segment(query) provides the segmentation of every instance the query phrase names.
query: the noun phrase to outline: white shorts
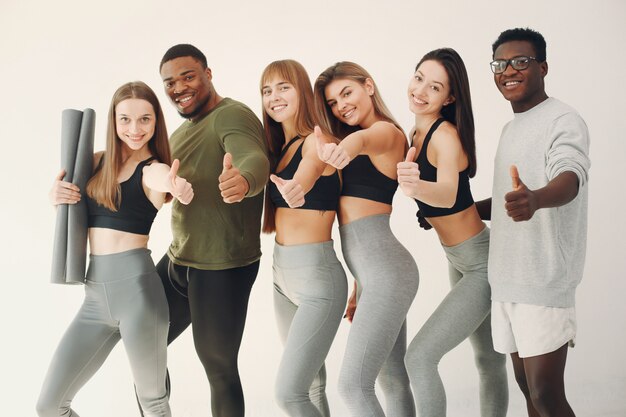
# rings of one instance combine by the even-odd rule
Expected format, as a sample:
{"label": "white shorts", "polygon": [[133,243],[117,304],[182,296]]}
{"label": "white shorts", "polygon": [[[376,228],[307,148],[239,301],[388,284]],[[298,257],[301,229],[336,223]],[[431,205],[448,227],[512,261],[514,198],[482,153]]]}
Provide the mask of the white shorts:
{"label": "white shorts", "polygon": [[540,306],[520,303],[503,302],[493,301],[491,315],[492,333],[494,348],[497,352],[508,354],[517,352],[520,358],[524,358],[546,354],[557,350],[567,342],[571,348],[575,345],[576,327],[575,307],[564,308]]}

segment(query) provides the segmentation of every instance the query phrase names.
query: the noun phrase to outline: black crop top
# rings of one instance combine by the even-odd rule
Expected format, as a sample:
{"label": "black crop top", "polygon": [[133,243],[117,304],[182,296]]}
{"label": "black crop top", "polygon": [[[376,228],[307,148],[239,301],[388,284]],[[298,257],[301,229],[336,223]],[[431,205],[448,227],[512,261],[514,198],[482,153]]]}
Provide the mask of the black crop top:
{"label": "black crop top", "polygon": [[343,170],[343,186],[341,196],[347,196],[358,197],[391,205],[398,184],[397,180],[391,179],[376,169],[368,155],[357,155]]}
{"label": "black crop top", "polygon": [[[451,208],[434,207],[415,199],[423,217],[438,217],[453,214],[462,211],[471,206],[474,202],[471,192],[469,181],[469,167],[459,174],[457,193],[455,203]],[[431,137],[434,132],[445,119],[439,118],[431,127],[425,137],[419,154],[416,160],[419,166],[421,180],[433,182],[437,182],[437,168],[432,165],[428,160],[427,155],[427,150]]]}
{"label": "black crop top", "polygon": [[[101,205],[87,195],[88,219],[88,227],[104,228],[145,235],[149,234],[154,219],[158,211],[145,194],[142,183],[142,168],[155,158],[152,157],[140,162],[129,179],[120,183],[121,191],[121,200],[117,213]],[[102,166],[102,158],[99,164],[97,170]]]}
{"label": "black crop top", "polygon": [[[305,204],[297,209],[322,210],[336,211],[337,209],[341,186],[338,173],[336,170],[333,174],[326,176],[320,176],[315,183],[310,191],[305,196]],[[287,180],[293,179],[297,169],[302,159],[302,148],[305,140],[303,140],[297,149],[288,164],[279,172],[275,174],[281,178]],[[289,208],[288,204],[284,200],[277,187],[273,182],[269,182],[269,192],[271,200],[275,207]],[[296,142],[301,137],[297,136],[291,139],[282,151],[279,159],[279,163],[284,157],[286,152],[292,144]]]}

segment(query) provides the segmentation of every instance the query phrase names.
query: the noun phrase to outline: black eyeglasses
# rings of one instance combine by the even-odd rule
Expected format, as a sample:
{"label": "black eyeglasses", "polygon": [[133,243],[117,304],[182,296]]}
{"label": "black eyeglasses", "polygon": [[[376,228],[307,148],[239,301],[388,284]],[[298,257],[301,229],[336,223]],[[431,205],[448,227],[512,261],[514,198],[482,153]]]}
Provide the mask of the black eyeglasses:
{"label": "black eyeglasses", "polygon": [[523,56],[518,56],[507,60],[501,59],[492,61],[490,64],[491,69],[494,74],[500,74],[504,72],[510,64],[513,69],[518,70],[524,70],[528,68],[531,60],[539,61],[535,57]]}

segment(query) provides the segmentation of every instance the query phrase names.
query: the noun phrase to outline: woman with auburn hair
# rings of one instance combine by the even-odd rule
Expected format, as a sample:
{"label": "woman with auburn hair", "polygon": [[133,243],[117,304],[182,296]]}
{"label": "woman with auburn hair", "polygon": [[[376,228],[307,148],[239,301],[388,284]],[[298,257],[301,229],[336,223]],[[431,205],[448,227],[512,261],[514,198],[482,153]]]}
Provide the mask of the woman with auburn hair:
{"label": "woman with auburn hair", "polygon": [[[95,171],[86,188],[90,260],[85,282],[85,300],[63,337],[52,359],[37,405],[37,411],[40,417],[78,415],[70,407],[75,394],[95,374],[119,340],[123,341],[130,363],[139,402],[144,416],[171,416],[165,385],[167,336],[169,323],[168,307],[162,285],[147,247],[150,229],[158,210],[171,194],[184,204],[189,204],[193,197],[192,185],[176,174],[179,165],[178,160],[171,162],[167,133],[161,108],[154,92],[142,81],[123,84],[114,94],[109,111],[107,127],[106,151],[94,154]],[[50,192],[50,200],[53,205],[78,203],[82,192],[73,184],[62,180],[66,173],[62,170],[58,175]]]}
{"label": "woman with auburn hair", "polygon": [[266,190],[263,232],[276,232],[273,261],[274,283],[274,306],[280,334],[285,348],[277,374],[276,395],[279,406],[291,417],[329,417],[330,413],[325,391],[326,375],[324,362],[340,323],[347,296],[347,286],[345,273],[334,252],[331,230],[336,214],[340,190],[340,179],[336,169],[320,161],[317,155],[313,116],[313,94],[309,77],[301,64],[292,60],[270,62],[261,76],[261,89],[264,125],[269,148],[272,174]]}
{"label": "woman with auburn hair", "polygon": [[393,197],[398,185],[396,179],[396,164],[403,159],[407,146],[406,138],[384,104],[371,76],[359,65],[349,62],[339,62],[323,72],[315,82],[315,105],[322,124],[314,130],[318,139],[318,154],[321,160],[338,169],[343,169],[343,186],[338,210],[339,227],[344,258],[356,281],[359,308],[347,310],[352,322],[339,380],[339,389],[353,417],[380,417],[385,415],[375,393],[375,382],[378,378],[386,398],[386,416],[391,417],[410,417],[416,415],[404,362],[406,346],[406,333],[405,318],[418,288],[418,270],[413,258],[392,233],[389,224]]}
{"label": "woman with auburn hair", "polygon": [[489,247],[489,230],[480,218],[470,191],[469,179],[476,174],[476,161],[474,124],[468,76],[462,59],[454,49],[444,48],[429,52],[418,63],[408,88],[409,109],[415,114],[415,125],[411,132],[412,144],[404,162],[398,164],[398,181],[403,192],[416,200],[420,211],[418,217],[423,216],[437,232],[448,261],[452,289],[419,331],[411,343],[406,356],[406,364],[414,391],[418,414],[422,417],[440,417],[446,415],[446,395],[437,367],[442,357],[468,337],[472,345],[480,379],[480,393],[481,415],[485,417],[502,417],[506,415],[508,403],[508,388],[505,356],[494,351],[490,324],[491,292],[487,277],[487,266]]}

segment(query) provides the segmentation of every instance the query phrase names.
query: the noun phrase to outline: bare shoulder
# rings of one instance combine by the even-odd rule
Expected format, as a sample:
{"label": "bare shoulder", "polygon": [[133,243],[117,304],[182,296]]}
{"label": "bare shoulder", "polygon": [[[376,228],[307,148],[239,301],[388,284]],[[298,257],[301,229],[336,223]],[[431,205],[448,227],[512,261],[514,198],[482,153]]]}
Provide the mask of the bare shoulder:
{"label": "bare shoulder", "polygon": [[305,149],[309,147],[311,147],[315,148],[316,144],[316,135],[312,132],[304,138],[304,142],[303,149]]}
{"label": "bare shoulder", "polygon": [[302,158],[312,158],[319,161],[317,154],[317,138],[315,134],[311,132],[304,140],[302,147]]}
{"label": "bare shoulder", "polygon": [[436,148],[446,147],[461,148],[461,144],[459,135],[455,125],[449,122],[445,121],[433,132],[430,143]]}
{"label": "bare shoulder", "polygon": [[373,122],[373,124],[368,128],[374,130],[391,135],[400,135],[404,136],[404,134],[396,125],[391,122],[383,120]]}

